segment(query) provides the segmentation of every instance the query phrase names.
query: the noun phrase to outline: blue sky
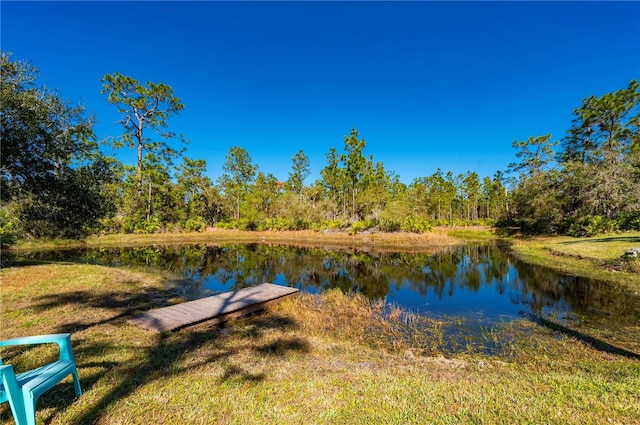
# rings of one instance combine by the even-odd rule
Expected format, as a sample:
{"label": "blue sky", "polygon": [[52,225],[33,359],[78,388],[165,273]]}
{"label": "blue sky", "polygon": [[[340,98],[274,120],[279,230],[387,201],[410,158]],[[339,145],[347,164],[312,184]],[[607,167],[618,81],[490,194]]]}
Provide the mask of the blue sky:
{"label": "blue sky", "polygon": [[[640,79],[640,2],[123,2],[16,2],[3,0],[1,4],[1,48],[12,53],[14,59],[28,59],[41,71],[41,82],[59,91],[60,96],[82,104],[97,116],[96,134],[100,139],[121,134],[117,112],[101,93],[100,77],[116,71],[142,81],[169,84],[186,108],[170,121],[171,129],[191,140],[185,155],[207,160],[209,176],[214,180],[221,174],[226,152],[233,146],[244,146],[260,169],[285,181],[291,168],[291,158],[301,148],[310,157],[312,174],[307,184],[318,178],[331,146],[342,152],[343,138],[354,127],[367,142],[366,151],[409,184],[414,178],[431,175],[438,167],[456,173],[476,172],[488,177],[517,159],[511,142],[549,133],[558,141],[570,126],[573,112],[583,98],[625,88],[632,79]],[[128,164],[134,161],[133,152],[106,150]]]}

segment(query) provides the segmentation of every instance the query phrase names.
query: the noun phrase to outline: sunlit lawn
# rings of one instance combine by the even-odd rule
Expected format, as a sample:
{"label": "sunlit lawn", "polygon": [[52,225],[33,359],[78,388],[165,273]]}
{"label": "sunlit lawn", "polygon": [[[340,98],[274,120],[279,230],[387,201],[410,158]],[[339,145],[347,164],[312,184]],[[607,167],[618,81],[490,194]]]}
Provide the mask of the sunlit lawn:
{"label": "sunlit lawn", "polygon": [[[223,326],[160,334],[136,328],[128,319],[136,312],[176,301],[160,276],[90,265],[45,264],[2,269],[0,338],[42,333],[71,332],[84,394],[75,400],[69,379],[39,399],[38,419],[51,424],[216,424],[279,424],[536,423],[563,424],[640,423],[640,356],[634,346],[621,353],[594,347],[576,336],[524,320],[494,329],[485,336],[503,341],[500,356],[485,356],[472,349],[456,354],[443,353],[441,323],[425,319],[420,332],[411,327],[416,323],[400,313],[383,316],[379,307],[361,298],[331,292],[322,296],[300,295],[278,304],[266,312],[230,322]],[[4,361],[23,371],[53,358],[54,351],[47,348],[18,351],[6,348],[2,353]],[[12,423],[10,412],[6,404],[0,410],[1,423]]]}
{"label": "sunlit lawn", "polygon": [[626,232],[617,234],[587,238],[561,237],[539,237],[528,239],[512,239],[513,247],[517,254],[527,261],[548,266],[569,274],[611,281],[621,285],[630,286],[637,289],[640,294],[640,259],[622,258],[626,249],[640,248],[640,232]]}

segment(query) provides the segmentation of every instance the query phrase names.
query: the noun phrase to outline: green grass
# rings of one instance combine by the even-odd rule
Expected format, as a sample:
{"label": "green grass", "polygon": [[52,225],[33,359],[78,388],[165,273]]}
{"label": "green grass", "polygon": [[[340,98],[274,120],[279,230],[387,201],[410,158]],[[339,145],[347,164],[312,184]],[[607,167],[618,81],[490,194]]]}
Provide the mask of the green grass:
{"label": "green grass", "polygon": [[[301,295],[286,300],[263,312],[219,326],[172,333],[156,333],[138,328],[127,320],[136,312],[178,301],[167,291],[161,276],[91,265],[45,264],[1,269],[0,303],[1,317],[0,338],[39,333],[71,332],[84,394],[75,400],[69,379],[40,398],[38,420],[53,424],[147,424],[151,423],[234,424],[276,423],[281,424],[455,424],[459,423],[498,424],[527,423],[564,424],[640,424],[640,358],[637,351],[622,353],[595,347],[569,332],[524,319],[491,330],[486,337],[505,342],[498,356],[486,356],[473,351],[453,355],[442,350],[442,323],[426,319],[419,324],[426,332],[412,332],[416,319],[399,310],[382,316],[380,307],[358,296],[348,296],[334,290],[321,296]],[[22,371],[54,358],[54,350],[46,347],[25,350],[3,349],[3,360]],[[6,403],[0,410],[0,423],[12,423]]]}
{"label": "green grass", "polygon": [[536,264],[544,265],[572,275],[604,280],[640,290],[640,258],[632,259],[622,259],[625,250],[640,247],[640,232],[628,232],[619,234],[599,236],[587,238],[559,237],[511,238],[512,248],[515,253],[526,261]]}

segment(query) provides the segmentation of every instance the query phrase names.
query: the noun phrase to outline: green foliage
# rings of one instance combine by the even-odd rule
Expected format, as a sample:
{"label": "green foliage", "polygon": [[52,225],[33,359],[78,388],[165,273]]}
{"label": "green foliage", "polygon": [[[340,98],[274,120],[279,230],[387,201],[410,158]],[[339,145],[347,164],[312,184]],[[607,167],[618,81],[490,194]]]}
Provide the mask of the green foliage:
{"label": "green foliage", "polygon": [[542,136],[532,137],[525,141],[513,141],[513,147],[519,149],[515,156],[521,159],[521,163],[513,163],[509,165],[510,171],[517,172],[523,171],[527,175],[534,176],[544,171],[547,166],[553,161],[554,152],[553,147],[557,145],[557,142],[551,142],[551,134]]}
{"label": "green foliage", "polygon": [[383,218],[382,220],[381,218],[379,225],[379,229],[383,232],[397,232],[401,230],[402,225],[400,221],[395,220],[388,218]]}
{"label": "green foliage", "polygon": [[32,237],[46,237],[79,238],[96,230],[100,220],[115,211],[115,200],[111,190],[117,165],[116,161],[101,154],[97,147],[92,129],[93,117],[88,117],[81,106],[72,106],[61,98],[57,93],[36,85],[38,71],[26,62],[12,60],[10,54],[3,52],[0,56],[1,73],[0,84],[1,125],[2,131],[0,181],[2,202],[15,204],[24,235]]}
{"label": "green foliage", "polygon": [[134,216],[128,216],[123,219],[121,224],[122,228],[122,232],[126,233],[147,234],[156,233],[163,229],[163,226],[161,222],[158,217],[143,218]]}
{"label": "green foliage", "polygon": [[182,225],[182,229],[188,232],[200,232],[204,231],[207,226],[207,224],[201,219],[187,219]]}
{"label": "green foliage", "polygon": [[427,232],[434,226],[466,226],[490,223],[519,227],[523,232],[588,235],[606,231],[640,229],[640,85],[633,80],[627,88],[600,96],[587,97],[574,112],[574,119],[558,153],[550,134],[513,142],[519,162],[510,164],[511,179],[506,179],[501,171],[482,178],[472,171],[456,175],[440,168],[428,176],[417,178],[408,186],[365,151],[366,143],[354,127],[343,139],[343,152],[330,148],[318,180],[308,187],[303,184],[310,171],[309,159],[302,149],[295,153],[286,183],[257,169],[244,147],[230,147],[223,166],[223,173],[215,184],[207,176],[206,161],[183,157],[179,166],[173,165],[182,152],[168,141],[182,138],[169,131],[168,120],[185,107],[166,84],[143,83],[118,73],[103,76],[103,91],[121,115],[124,134],[113,142],[113,147],[129,147],[137,151],[137,165],[125,167],[99,153],[91,129],[94,118],[86,116],[82,107],[72,107],[44,87],[36,87],[37,70],[23,62],[15,62],[2,53],[2,164],[0,170],[0,195],[3,202],[16,206],[19,227],[25,236],[77,238],[96,231],[138,233],[177,231],[203,231],[208,226],[255,230],[345,230],[353,234],[369,230],[391,232]]}
{"label": "green foliage", "polygon": [[623,230],[636,231],[640,231],[640,211],[630,214],[625,214],[619,218],[620,225],[620,229]]}
{"label": "green foliage", "polygon": [[421,217],[413,216],[404,219],[400,224],[400,230],[405,232],[418,233],[424,233],[432,230],[432,227],[428,220]]}
{"label": "green foliage", "polygon": [[315,231],[335,230],[339,230],[344,226],[344,222],[341,220],[335,219],[333,220],[322,220],[318,222],[313,222],[310,227]]}
{"label": "green foliage", "polygon": [[215,226],[224,229],[235,229],[249,231],[255,231],[259,229],[259,223],[255,219],[245,218],[240,218],[242,219],[218,222]]}
{"label": "green foliage", "polygon": [[241,213],[240,207],[242,202],[250,191],[250,185],[253,181],[257,170],[257,166],[253,165],[248,151],[241,147],[236,146],[229,149],[223,167],[224,174],[218,180],[223,192],[227,209],[233,212],[233,219],[239,220]]}
{"label": "green foliage", "polygon": [[309,223],[302,219],[275,218],[269,218],[260,223],[259,230],[286,231],[305,230],[309,228]]}
{"label": "green foliage", "polygon": [[[123,223],[123,230],[147,233],[156,231],[163,227],[160,223],[167,225],[178,222],[175,206],[175,198],[170,181],[169,168],[182,152],[167,142],[172,139],[178,139],[182,142],[187,143],[182,137],[168,131],[168,119],[185,108],[169,85],[147,82],[145,86],[137,80],[116,72],[112,74],[106,74],[101,80],[103,84],[102,94],[108,94],[108,101],[115,106],[122,117],[120,122],[124,130],[122,137],[113,141],[113,148],[127,147],[136,151],[137,160],[135,185],[125,184],[127,190],[124,195],[125,215],[138,217],[134,222]],[[185,162],[186,166],[196,168],[201,164]],[[159,136],[160,140],[149,138],[149,133]]]}
{"label": "green foliage", "polygon": [[568,229],[566,233],[571,236],[587,237],[594,236],[598,234],[607,233],[619,230],[619,224],[617,220],[608,218],[603,216],[598,216],[586,215],[568,219],[565,225]]}
{"label": "green foliage", "polygon": [[299,150],[292,159],[292,170],[289,174],[289,178],[286,183],[287,189],[295,193],[301,194],[304,186],[304,180],[310,175],[310,170],[309,159],[304,152],[304,150]]}
{"label": "green foliage", "polygon": [[134,233],[146,234],[155,233],[159,232],[162,228],[162,224],[157,217],[151,217],[145,220],[140,223],[137,223],[137,227],[135,229]]}
{"label": "green foliage", "polygon": [[546,171],[543,166],[551,161],[552,146],[549,135],[513,143],[521,151],[517,154],[523,161],[519,164],[511,164],[511,170],[520,173],[512,193],[511,206],[506,223],[518,225],[522,231],[534,233],[564,233],[577,236],[587,236],[614,231],[637,228],[636,218],[640,212],[640,85],[634,79],[627,88],[598,97],[591,96],[583,100],[581,107],[574,110],[574,119],[558,155],[560,167]]}
{"label": "green foliage", "polygon": [[7,267],[12,265],[15,261],[15,254],[9,250],[17,241],[17,229],[18,218],[10,216],[9,212],[4,209],[0,209],[0,267]]}
{"label": "green foliage", "polygon": [[369,220],[363,220],[357,221],[351,224],[350,230],[350,234],[356,234],[360,232],[374,228],[378,225],[378,220],[371,219]]}

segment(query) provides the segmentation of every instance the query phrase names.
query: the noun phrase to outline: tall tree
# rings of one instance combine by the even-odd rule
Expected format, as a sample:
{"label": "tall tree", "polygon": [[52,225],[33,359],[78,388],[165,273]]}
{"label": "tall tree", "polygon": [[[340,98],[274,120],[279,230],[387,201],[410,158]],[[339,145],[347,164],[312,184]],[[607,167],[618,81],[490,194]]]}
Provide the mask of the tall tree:
{"label": "tall tree", "polygon": [[478,174],[470,170],[466,175],[464,175],[462,180],[463,186],[463,191],[466,198],[467,208],[467,220],[474,220],[478,219],[478,203],[480,191],[480,180]]}
{"label": "tall tree", "polygon": [[363,150],[366,145],[365,139],[360,139],[357,131],[354,127],[348,136],[344,136],[344,144],[345,154],[341,157],[344,164],[344,171],[351,195],[350,199],[351,207],[351,216],[355,219],[360,218],[357,209],[357,197],[359,189],[363,187],[363,178],[367,170],[367,161],[363,154]]}
{"label": "tall tree", "polygon": [[566,162],[578,161],[582,163],[589,163],[606,161],[610,163],[620,161],[622,156],[640,146],[640,138],[638,138],[638,126],[640,119],[640,85],[637,80],[632,80],[627,88],[606,94],[600,97],[591,96],[583,100],[581,107],[574,110],[574,119],[567,136],[563,141],[563,150],[560,155],[561,161]]}
{"label": "tall tree", "polygon": [[426,179],[427,187],[426,187],[429,195],[430,203],[434,211],[433,214],[438,220],[442,220],[442,209],[443,205],[446,205],[446,200],[444,195],[445,191],[445,181],[442,170],[438,168],[435,173],[430,176]]}
{"label": "tall tree", "polygon": [[384,210],[390,198],[391,194],[392,177],[386,171],[382,162],[373,163],[373,157],[370,157],[367,168],[368,172],[365,177],[366,181],[364,185],[364,189],[362,193],[361,202],[364,208],[364,214],[378,219]]}
{"label": "tall tree", "polygon": [[344,178],[343,170],[340,167],[340,157],[337,153],[336,149],[332,147],[326,155],[327,160],[327,164],[320,172],[322,185],[325,189],[328,195],[332,205],[331,218],[335,218],[338,214],[337,208],[342,197],[342,190]]}
{"label": "tall tree", "polygon": [[279,183],[276,177],[270,173],[266,174],[260,171],[259,171],[252,188],[250,197],[251,207],[256,213],[258,218],[263,219],[272,218],[274,215],[274,210],[276,202],[280,194],[281,183]]}
{"label": "tall tree", "polygon": [[219,182],[223,188],[225,195],[234,201],[234,217],[236,220],[240,218],[240,210],[241,202],[249,191],[250,185],[254,178],[258,167],[253,164],[250,156],[247,150],[241,147],[236,146],[229,149],[223,168],[224,174],[219,178]]}
{"label": "tall tree", "polygon": [[[124,117],[120,120],[125,132],[121,139],[114,143],[114,147],[122,147],[135,148],[137,153],[137,166],[138,198],[142,197],[143,187],[143,169],[144,151],[163,159],[169,166],[179,152],[166,141],[177,137],[175,133],[168,131],[168,119],[182,110],[184,106],[174,94],[173,89],[168,85],[149,82],[144,85],[133,78],[117,73],[105,75],[101,80],[103,84],[102,94],[108,94],[108,101],[116,106],[118,111]],[[160,136],[161,140],[155,140],[150,137],[147,130]],[[180,135],[179,140],[186,142]]]}
{"label": "tall tree", "polygon": [[292,159],[292,170],[289,174],[289,178],[286,183],[287,188],[297,194],[301,195],[305,179],[309,176],[310,172],[309,158],[305,154],[304,150],[299,150]]}
{"label": "tall tree", "polygon": [[623,213],[637,213],[639,208],[640,188],[640,85],[636,80],[632,80],[627,88],[599,96],[591,96],[583,100],[582,105],[574,111],[574,119],[566,137],[563,141],[563,149],[559,155],[563,169],[564,178],[562,184],[567,214],[590,215],[601,215],[612,219]]}
{"label": "tall tree", "polygon": [[201,159],[192,159],[184,157],[181,165],[177,167],[176,184],[176,188],[182,203],[183,223],[182,227],[188,230],[198,230],[199,224],[204,220],[205,224],[213,225],[220,215],[220,203],[219,196],[213,185],[212,181],[205,175],[206,169],[206,161]]}

